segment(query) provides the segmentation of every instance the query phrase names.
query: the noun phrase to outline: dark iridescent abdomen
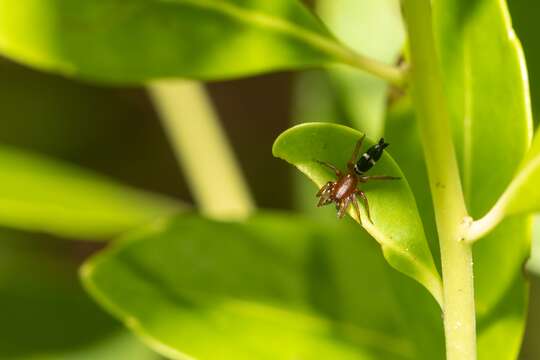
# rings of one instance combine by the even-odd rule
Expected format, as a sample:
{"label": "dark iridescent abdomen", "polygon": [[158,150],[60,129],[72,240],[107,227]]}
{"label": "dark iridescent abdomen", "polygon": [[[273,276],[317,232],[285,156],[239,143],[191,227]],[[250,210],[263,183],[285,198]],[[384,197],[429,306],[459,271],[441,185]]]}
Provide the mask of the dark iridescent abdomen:
{"label": "dark iridescent abdomen", "polygon": [[369,148],[366,152],[362,154],[360,158],[354,167],[355,172],[360,175],[366,172],[373,167],[374,164],[379,160],[382,155],[383,151],[389,144],[384,142],[384,138],[381,138],[378,143]]}

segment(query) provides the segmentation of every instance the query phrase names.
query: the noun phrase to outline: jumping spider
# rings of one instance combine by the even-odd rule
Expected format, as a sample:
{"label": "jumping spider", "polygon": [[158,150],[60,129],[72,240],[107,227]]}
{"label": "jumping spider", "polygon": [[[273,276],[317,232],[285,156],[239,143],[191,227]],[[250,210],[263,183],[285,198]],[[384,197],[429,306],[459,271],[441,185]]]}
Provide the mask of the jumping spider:
{"label": "jumping spider", "polygon": [[335,202],[336,206],[338,219],[343,217],[351,202],[358,218],[361,224],[361,219],[357,196],[363,200],[369,222],[374,223],[371,219],[367,197],[363,191],[357,188],[358,183],[364,183],[370,180],[396,180],[401,178],[384,175],[378,175],[368,176],[364,175],[381,157],[384,149],[389,145],[382,137],[378,143],[369,148],[366,152],[361,155],[360,159],[356,162],[360,148],[365,137],[365,134],[356,144],[352,154],[351,158],[347,164],[347,172],[343,173],[335,166],[326,162],[317,160],[316,161],[334,171],[337,177],[337,181],[329,181],[317,192],[316,196],[320,198],[317,206],[320,207]]}

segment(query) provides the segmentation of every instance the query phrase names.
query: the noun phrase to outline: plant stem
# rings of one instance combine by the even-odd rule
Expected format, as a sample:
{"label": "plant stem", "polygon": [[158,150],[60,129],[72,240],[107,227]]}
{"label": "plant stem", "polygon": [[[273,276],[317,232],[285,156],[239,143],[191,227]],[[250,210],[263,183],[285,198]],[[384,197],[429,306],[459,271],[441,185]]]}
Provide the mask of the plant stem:
{"label": "plant stem", "polygon": [[215,218],[237,219],[245,217],[251,213],[254,207],[253,202],[232,150],[223,132],[203,87],[199,83],[186,81],[161,81],[148,86],[149,91],[170,141],[173,146],[178,160],[183,169],[191,190],[202,213]]}
{"label": "plant stem", "polygon": [[498,205],[500,204],[498,202],[486,215],[481,218],[470,223],[470,225],[466,233],[464,238],[465,242],[472,244],[492,231],[501,221],[504,217],[504,213]]}
{"label": "plant stem", "polygon": [[422,140],[433,200],[440,245],[443,277],[443,305],[447,360],[469,360],[476,359],[475,313],[472,256],[471,245],[460,240],[463,236],[463,221],[467,215],[452,138],[448,112],[434,39],[430,0],[403,0],[403,8],[409,35],[411,66],[411,86]]}
{"label": "plant stem", "polygon": [[523,184],[527,182],[531,175],[540,165],[540,158],[535,158],[527,163],[519,172],[499,198],[495,204],[483,217],[472,222],[466,234],[465,239],[466,242],[473,243],[491,232],[506,216],[515,215],[519,213],[519,211],[516,212],[512,205]]}
{"label": "plant stem", "polygon": [[333,53],[340,58],[342,62],[358,69],[362,70],[387,81],[397,87],[403,87],[406,83],[408,72],[406,67],[401,67],[389,65],[355,52],[345,47],[335,48]]}
{"label": "plant stem", "polygon": [[397,86],[403,86],[406,75],[406,71],[399,67],[385,64],[379,61],[357,53],[339,42],[328,34],[321,35],[319,32],[311,30],[287,20],[251,9],[248,7],[236,5],[232,2],[220,1],[200,1],[191,0],[189,5],[216,12],[221,15],[225,15],[250,25],[274,31],[297,39],[315,48],[328,54],[344,63],[365,71],[381,78]]}

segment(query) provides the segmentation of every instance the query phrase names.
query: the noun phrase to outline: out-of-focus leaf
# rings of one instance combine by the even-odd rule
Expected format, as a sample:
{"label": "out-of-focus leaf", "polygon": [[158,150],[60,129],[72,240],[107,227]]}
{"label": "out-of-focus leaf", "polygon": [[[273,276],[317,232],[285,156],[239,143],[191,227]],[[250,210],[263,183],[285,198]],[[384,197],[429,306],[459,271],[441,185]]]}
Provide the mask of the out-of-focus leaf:
{"label": "out-of-focus leaf", "polygon": [[[529,144],[531,122],[525,64],[518,41],[512,29],[504,1],[478,0],[434,1],[435,32],[441,58],[446,93],[448,97],[467,205],[472,216],[477,219],[490,209],[510,182]],[[476,307],[480,332],[479,343],[479,359],[515,359],[518,353],[525,323],[527,290],[522,272],[522,265],[530,249],[530,222],[527,218],[518,217],[505,221],[488,236],[473,247],[474,257]]]}
{"label": "out-of-focus leaf", "polygon": [[328,73],[324,70],[318,69],[319,70],[304,71],[297,75],[295,80],[293,91],[293,120],[298,123],[311,122],[334,122],[346,125],[350,124],[346,117],[345,111],[342,113],[337,94],[333,90],[330,84]]}
{"label": "out-of-focus leaf", "polygon": [[147,193],[130,188],[88,171],[50,159],[4,146],[0,148],[0,225],[26,230],[45,232],[69,237],[91,239],[102,239],[110,237],[178,211],[181,205],[177,202],[162,196]]}
{"label": "out-of-focus leaf", "polygon": [[[374,242],[353,223],[344,222],[324,225],[290,214],[259,214],[244,223],[227,223],[208,220],[192,215],[179,217],[160,228],[146,230],[127,238],[87,262],[82,270],[83,281],[90,292],[98,301],[158,351],[171,358],[195,357],[199,359],[294,359],[433,359],[423,346],[410,337],[411,318],[422,319],[416,312],[439,312],[438,305],[420,285],[388,267]],[[440,322],[423,328],[433,336],[443,332]],[[412,309],[402,306],[396,294],[415,299]]]}
{"label": "out-of-focus leaf", "polygon": [[0,359],[23,359],[44,360],[53,359],[82,360],[99,359],[110,360],[124,358],[139,360],[156,359],[156,355],[147,349],[130,334],[123,330],[119,324],[97,307],[83,291],[77,278],[77,262],[74,260],[78,244],[49,239],[31,237],[17,232],[1,229],[0,234],[0,316],[2,323],[0,330]]}
{"label": "out-of-focus leaf", "polygon": [[321,22],[297,0],[254,1],[222,0],[133,0],[129,1],[65,0],[5,0],[0,3],[0,50],[4,55],[39,68],[97,80],[119,82],[136,82],[165,77],[180,77],[202,79],[221,79],[281,69],[300,68],[325,64],[338,60],[347,61],[355,56],[332,36]]}
{"label": "out-of-focus leaf", "polygon": [[[384,62],[395,63],[402,48],[405,38],[399,0],[317,0],[317,12],[333,32],[351,48]],[[388,86],[386,82],[373,76],[340,66],[329,67],[330,76],[337,91],[349,122],[356,128],[367,133],[372,139],[383,135]]]}
{"label": "out-of-focus leaf", "polygon": [[125,329],[118,329],[115,333],[109,334],[105,337],[86,346],[70,349],[59,350],[55,352],[41,355],[31,355],[28,360],[56,360],[60,359],[71,360],[116,360],[120,359],[141,360],[164,360],[161,356],[151,350],[139,341],[135,336]]}
{"label": "out-of-focus leaf", "polygon": [[[398,181],[386,182],[373,182],[363,185],[368,197],[373,224],[369,222],[363,211],[364,220],[363,224],[365,228],[379,243],[387,260],[393,267],[416,280],[426,287],[439,302],[441,298],[441,282],[426,241],[422,225],[413,196],[406,180],[402,178]],[[359,132],[340,125],[321,123],[310,123],[296,126],[281,134],[275,142],[273,148],[274,156],[281,158],[294,165],[320,187],[330,180],[335,180],[335,175],[315,160],[325,161],[335,165],[343,170],[350,157],[356,143],[363,135]],[[402,176],[400,169],[386,153],[378,162],[373,173],[397,176]],[[372,145],[371,141],[367,139],[365,146]],[[353,214],[352,208],[349,213]]]}

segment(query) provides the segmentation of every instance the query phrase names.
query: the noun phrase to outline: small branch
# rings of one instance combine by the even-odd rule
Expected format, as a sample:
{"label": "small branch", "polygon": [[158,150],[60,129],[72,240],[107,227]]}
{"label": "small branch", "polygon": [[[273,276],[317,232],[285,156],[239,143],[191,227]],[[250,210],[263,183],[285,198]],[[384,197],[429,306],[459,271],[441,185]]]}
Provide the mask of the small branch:
{"label": "small branch", "polygon": [[373,58],[360,54],[346,46],[333,39],[329,39],[325,37],[305,31],[296,29],[292,34],[313,46],[341,61],[343,63],[364,71],[389,82],[394,85],[401,88],[406,84],[408,72],[406,66],[395,66],[383,63]]}
{"label": "small branch", "polygon": [[[398,87],[403,87],[407,79],[407,70],[401,67],[389,65],[362,54],[360,54],[343,44],[336,39],[321,35],[288,22],[277,20],[274,18],[260,15],[256,17],[250,16],[249,19],[256,19],[256,23],[260,26],[266,26],[296,38],[327,54],[343,63],[369,73],[389,82]],[[234,12],[239,15],[238,11]]]}
{"label": "small branch", "polygon": [[509,208],[519,189],[527,180],[531,175],[531,174],[540,164],[540,158],[531,161],[522,169],[519,172],[499,198],[493,207],[481,218],[472,222],[470,226],[467,230],[464,238],[465,242],[472,244],[489,233],[507,216],[516,214],[516,211],[512,211]]}
{"label": "small branch", "polygon": [[500,204],[498,203],[487,213],[481,218],[470,223],[468,229],[465,231],[463,240],[467,243],[471,244],[482,238],[488,234],[497,226],[498,226],[504,217],[504,213],[501,210]]}
{"label": "small branch", "polygon": [[342,44],[337,40],[328,34],[321,34],[317,31],[309,29],[290,21],[276,17],[272,15],[253,10],[248,7],[235,5],[232,2],[220,1],[205,2],[199,1],[191,5],[208,9],[256,27],[267,29],[295,38],[339,60],[344,63],[365,71],[390,82],[399,87],[403,86],[406,79],[406,74],[401,68],[385,64],[364,55],[359,54]]}
{"label": "small branch", "polygon": [[357,53],[347,48],[340,49],[339,56],[343,62],[358,69],[365,71],[382,79],[387,81],[397,87],[402,88],[405,86],[408,79],[408,67],[404,66],[394,66],[386,64],[374,59]]}
{"label": "small branch", "polygon": [[211,217],[231,219],[243,218],[251,213],[254,207],[253,202],[246,183],[243,177],[232,150],[223,132],[203,87],[196,82],[182,81],[163,81],[149,85],[148,90],[181,166],[187,179],[196,201],[202,212]]}

